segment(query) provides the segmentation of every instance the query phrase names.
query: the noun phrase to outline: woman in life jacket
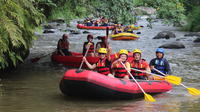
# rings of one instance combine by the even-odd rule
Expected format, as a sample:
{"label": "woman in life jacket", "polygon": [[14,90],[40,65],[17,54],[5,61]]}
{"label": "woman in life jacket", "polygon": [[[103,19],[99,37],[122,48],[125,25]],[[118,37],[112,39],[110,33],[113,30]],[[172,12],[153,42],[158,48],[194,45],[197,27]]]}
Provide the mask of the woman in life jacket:
{"label": "woman in life jacket", "polygon": [[94,26],[100,26],[100,20],[98,19],[94,22]]}
{"label": "woman in life jacket", "polygon": [[117,24],[112,32],[112,34],[114,34],[123,33],[123,29],[121,25],[122,24]]}
{"label": "woman in life jacket", "polygon": [[[112,69],[113,75],[117,78],[129,79],[129,75],[127,71],[128,70],[129,72],[130,70],[130,63],[127,61],[128,57],[128,51],[124,49],[122,49],[119,51],[119,55],[120,54],[118,59],[113,62],[111,67]],[[126,66],[127,70],[126,71],[125,67],[120,63],[122,63]]]}
{"label": "woman in life jacket", "polygon": [[85,62],[89,69],[96,69],[98,73],[100,73],[104,75],[111,76],[109,77],[114,77],[111,73],[111,61],[110,54],[107,50],[106,48],[100,48],[98,51],[99,59],[95,64],[91,65],[84,56],[83,59],[84,63]]}
{"label": "woman in life jacket", "polygon": [[162,48],[157,48],[156,51],[156,58],[152,59],[150,62],[150,64],[151,72],[156,74],[163,75],[154,70],[154,68],[158,69],[160,71],[165,74],[171,74],[171,71],[169,63],[167,60],[167,59],[164,58],[164,49]]}
{"label": "woman in life jacket", "polygon": [[101,26],[108,26],[108,19],[107,19],[104,17],[102,17],[101,20]]}
{"label": "woman in life jacket", "polygon": [[64,56],[66,55],[70,56],[68,55],[71,55],[71,52],[69,52],[69,46],[68,35],[67,34],[63,34],[62,39],[59,39],[57,46],[58,53]]}
{"label": "woman in life jacket", "polygon": [[125,32],[130,33],[134,33],[134,29],[130,26],[132,25],[128,25],[124,30]]}
{"label": "woman in life jacket", "polygon": [[84,21],[85,25],[88,26],[92,26],[93,24],[92,18],[86,18]]}
{"label": "woman in life jacket", "polygon": [[[96,53],[98,53],[99,48],[105,48],[110,52],[108,53],[112,53],[112,49],[109,44],[108,41],[108,37],[106,36],[100,36],[97,38],[101,40],[101,42],[97,42],[95,47],[96,51]],[[95,54],[97,55],[99,54]]]}
{"label": "woman in life jacket", "polygon": [[88,51],[87,56],[91,56],[94,57],[95,56],[94,53],[95,49],[94,51],[94,42],[92,42],[93,40],[93,35],[88,34],[90,35],[87,36],[87,40],[89,41],[85,42],[84,41],[83,48],[83,56],[84,56],[88,48]]}
{"label": "woman in life jacket", "polygon": [[[140,49],[134,49],[133,52],[133,57],[134,59],[130,61],[130,64],[131,68],[137,69],[140,70],[147,72],[151,73],[149,72],[151,72],[150,69],[149,65],[145,59],[142,59],[141,56],[142,53]],[[144,80],[148,79],[149,80],[153,80],[153,77],[149,74],[144,73],[136,71],[132,69],[131,70],[131,74],[132,74],[134,78],[138,79],[142,79]]]}

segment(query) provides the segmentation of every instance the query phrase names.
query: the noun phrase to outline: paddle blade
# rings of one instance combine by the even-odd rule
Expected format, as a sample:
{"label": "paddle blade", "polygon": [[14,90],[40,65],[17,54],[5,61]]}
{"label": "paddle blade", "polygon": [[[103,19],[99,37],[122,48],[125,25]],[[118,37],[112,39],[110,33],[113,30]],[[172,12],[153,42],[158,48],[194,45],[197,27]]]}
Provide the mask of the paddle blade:
{"label": "paddle blade", "polygon": [[200,90],[199,90],[195,88],[187,88],[188,92],[192,95],[200,95]]}
{"label": "paddle blade", "polygon": [[145,101],[154,102],[156,101],[152,96],[146,93],[144,93]]}
{"label": "paddle blade", "polygon": [[177,85],[180,85],[182,81],[182,78],[180,77],[175,76],[171,75],[167,75],[166,77],[165,75],[165,80],[169,82],[170,83]]}

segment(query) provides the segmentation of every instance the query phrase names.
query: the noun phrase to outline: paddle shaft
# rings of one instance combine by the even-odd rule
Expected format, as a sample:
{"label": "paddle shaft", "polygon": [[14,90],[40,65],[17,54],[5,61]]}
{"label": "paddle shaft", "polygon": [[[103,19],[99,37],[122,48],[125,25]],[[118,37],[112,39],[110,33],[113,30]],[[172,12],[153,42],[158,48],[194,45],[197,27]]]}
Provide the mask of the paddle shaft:
{"label": "paddle shaft", "polygon": [[132,78],[136,83],[143,93],[146,94],[146,93],[137,81],[130,72],[122,62],[121,63],[123,66],[127,71]]}
{"label": "paddle shaft", "polygon": [[109,31],[109,27],[106,27],[106,35],[108,39]]}
{"label": "paddle shaft", "polygon": [[[89,43],[89,47],[88,47],[84,56],[85,57],[86,57],[90,47],[90,45]],[[80,66],[78,70],[80,70],[82,67],[84,61],[83,58]]]}
{"label": "paddle shaft", "polygon": [[160,76],[161,77],[165,77],[157,74],[151,73],[144,71],[133,68],[130,69],[132,69],[139,72],[146,73],[152,75]]}

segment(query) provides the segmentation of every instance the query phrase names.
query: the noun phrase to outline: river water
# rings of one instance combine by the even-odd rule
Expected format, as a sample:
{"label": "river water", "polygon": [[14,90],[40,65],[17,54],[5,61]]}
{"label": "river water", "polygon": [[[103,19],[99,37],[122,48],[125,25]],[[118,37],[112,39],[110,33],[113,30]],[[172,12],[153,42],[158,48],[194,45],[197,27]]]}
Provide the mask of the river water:
{"label": "river water", "polygon": [[[153,103],[145,102],[143,98],[138,99],[122,100],[83,99],[65,96],[59,91],[59,82],[68,67],[58,64],[56,65],[51,62],[49,54],[55,50],[57,42],[63,33],[70,33],[58,31],[57,33],[47,34],[36,33],[40,38],[34,42],[30,55],[24,64],[20,65],[15,71],[5,74],[0,83],[0,112],[78,112],[122,112],[120,111],[129,112],[168,112],[200,112],[200,96],[191,96],[183,86],[173,86],[173,90],[168,92],[153,96],[157,101]],[[148,61],[155,57],[155,49],[165,43],[175,41],[177,40],[183,43],[187,47],[184,49],[166,49],[165,57],[169,60],[173,73],[173,74],[183,78],[183,84],[192,87],[200,89],[200,77],[199,73],[200,69],[200,44],[193,43],[193,40],[197,37],[184,37],[185,32],[180,31],[175,27],[163,25],[159,22],[153,23],[153,29],[146,28],[147,22],[142,19],[138,24],[146,26],[140,30],[141,34],[139,33],[140,39],[135,41],[115,41],[109,40],[114,52],[116,52],[123,48],[131,51],[136,48],[140,48],[143,52],[142,57]],[[86,41],[87,34],[80,34],[78,35],[70,34],[69,40],[71,45],[70,46],[70,51],[82,52],[83,41]],[[165,30],[176,33],[176,38],[167,40],[153,40],[152,38],[158,33]],[[96,36],[105,35],[106,31],[99,31],[87,30]],[[47,55],[34,64],[29,60],[32,58],[41,56]],[[71,23],[75,29],[75,20]],[[98,40],[94,39],[95,44]]]}

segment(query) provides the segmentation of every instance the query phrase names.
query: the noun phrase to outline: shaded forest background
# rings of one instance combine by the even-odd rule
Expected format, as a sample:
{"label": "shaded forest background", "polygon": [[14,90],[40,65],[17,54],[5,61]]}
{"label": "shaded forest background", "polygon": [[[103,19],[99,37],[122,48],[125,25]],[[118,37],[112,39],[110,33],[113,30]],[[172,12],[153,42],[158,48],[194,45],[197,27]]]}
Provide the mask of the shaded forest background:
{"label": "shaded forest background", "polygon": [[27,57],[29,53],[29,49],[32,45],[32,41],[36,39],[34,33],[39,26],[43,23],[53,19],[62,18],[68,23],[73,19],[77,18],[96,17],[104,16],[110,20],[113,21],[125,24],[129,24],[137,21],[137,17],[143,15],[143,12],[139,13],[134,9],[140,6],[151,7],[156,9],[156,17],[162,19],[165,23],[180,26],[187,31],[200,31],[200,23],[199,25],[200,17],[200,1],[196,0],[1,0],[0,3],[0,66],[0,71],[8,67],[15,67],[19,63],[23,62],[23,60]]}

